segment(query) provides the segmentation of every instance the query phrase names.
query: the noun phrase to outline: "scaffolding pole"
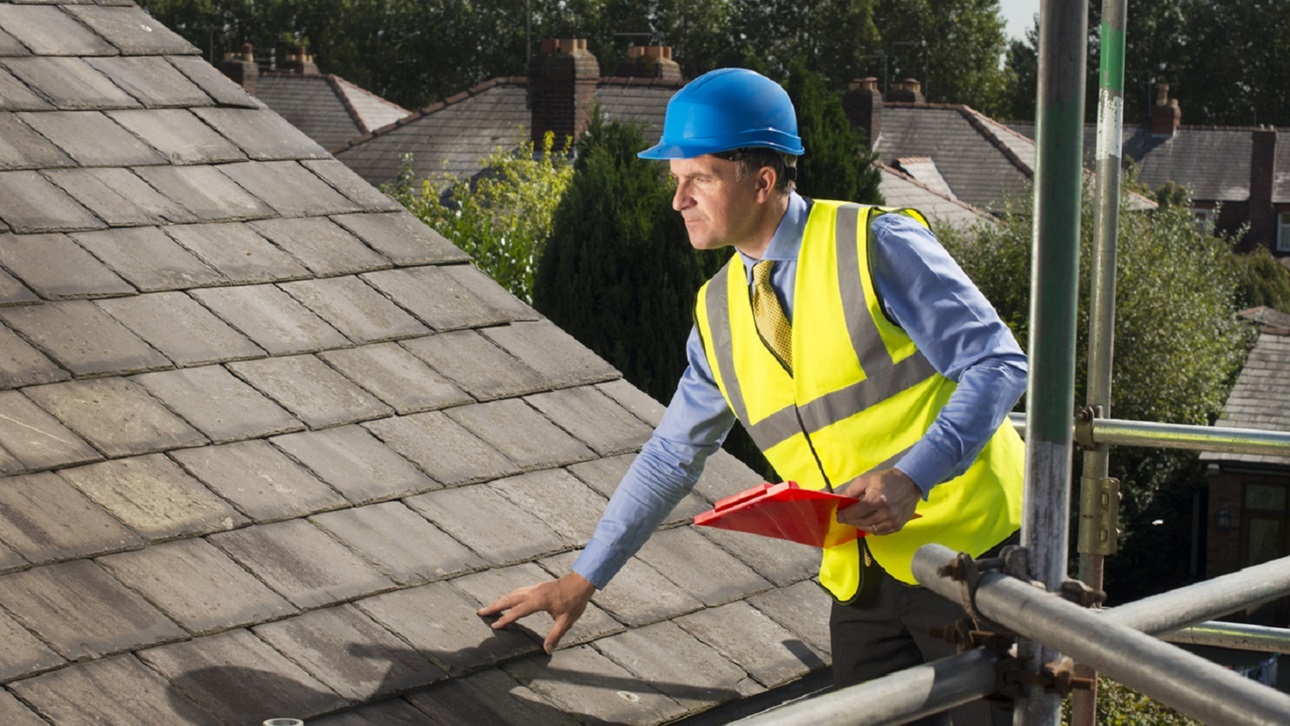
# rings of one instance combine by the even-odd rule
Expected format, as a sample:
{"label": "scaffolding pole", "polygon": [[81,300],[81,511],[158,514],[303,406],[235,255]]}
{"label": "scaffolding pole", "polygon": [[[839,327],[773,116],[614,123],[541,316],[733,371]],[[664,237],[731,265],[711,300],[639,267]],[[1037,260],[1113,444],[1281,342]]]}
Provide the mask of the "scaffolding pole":
{"label": "scaffolding pole", "polygon": [[[1122,138],[1125,35],[1127,0],[1102,0],[1102,11],[1096,155],[1096,201],[1093,255],[1091,262],[1091,292],[1086,405],[1098,417],[1110,415],[1115,314],[1115,295]],[[1080,505],[1077,541],[1080,580],[1099,592],[1104,588],[1104,559],[1118,549],[1119,482],[1109,476],[1109,453],[1107,444],[1098,444],[1085,450],[1080,487]],[[1097,696],[1096,673],[1081,663],[1076,675],[1091,679],[1092,687],[1073,696],[1072,723],[1076,726],[1094,726]]]}
{"label": "scaffolding pole", "polygon": [[[1075,424],[1076,438],[1082,445],[1101,444],[1194,450],[1214,452],[1290,456],[1290,432],[1188,425],[1098,418]],[[1023,413],[1011,413],[1008,417],[1018,433],[1025,435],[1027,416]]]}
{"label": "scaffolding pole", "polygon": [[[1033,245],[1029,345],[1025,488],[1021,538],[1031,555],[1032,576],[1053,588],[1066,577],[1072,442],[1070,419],[1074,401],[1074,372],[1082,175],[1083,114],[1087,44],[1087,1],[1050,2],[1041,3],[1038,69]],[[1060,697],[1036,685],[1029,685],[1016,707],[1018,722],[1035,726],[1059,724]],[[1024,639],[1017,646],[1024,663],[1034,668],[1055,658],[1057,653],[1041,643]]]}
{"label": "scaffolding pole", "polygon": [[[1290,696],[1135,629],[1133,619],[1162,621],[1159,602],[1153,605],[1154,616],[1141,607],[1114,615],[1100,615],[1020,579],[997,572],[986,572],[975,582],[971,596],[975,608],[984,617],[1024,637],[1044,643],[1143,694],[1207,724],[1290,724]],[[961,584],[950,579],[949,573],[959,557],[951,550],[939,545],[925,545],[914,555],[913,571],[920,583],[946,597],[957,599],[961,596]],[[1269,563],[1283,589],[1290,578],[1290,558]]]}

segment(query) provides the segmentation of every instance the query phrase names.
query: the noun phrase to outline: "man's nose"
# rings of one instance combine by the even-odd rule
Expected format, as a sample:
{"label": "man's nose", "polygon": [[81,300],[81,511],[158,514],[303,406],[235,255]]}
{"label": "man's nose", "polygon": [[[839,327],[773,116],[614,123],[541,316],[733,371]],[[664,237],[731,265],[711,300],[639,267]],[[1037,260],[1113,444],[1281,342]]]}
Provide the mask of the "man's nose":
{"label": "man's nose", "polygon": [[692,200],[689,195],[686,183],[682,181],[678,181],[673,195],[672,206],[674,210],[679,212],[687,208],[692,204]]}

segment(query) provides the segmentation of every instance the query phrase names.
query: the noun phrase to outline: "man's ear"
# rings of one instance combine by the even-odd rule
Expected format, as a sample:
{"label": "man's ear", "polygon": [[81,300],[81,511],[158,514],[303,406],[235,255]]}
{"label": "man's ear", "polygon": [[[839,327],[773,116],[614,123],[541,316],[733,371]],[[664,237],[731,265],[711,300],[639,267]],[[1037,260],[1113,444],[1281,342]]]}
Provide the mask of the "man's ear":
{"label": "man's ear", "polygon": [[771,196],[776,186],[778,180],[777,175],[773,167],[769,166],[763,166],[756,172],[755,185],[756,201],[760,203],[767,201]]}

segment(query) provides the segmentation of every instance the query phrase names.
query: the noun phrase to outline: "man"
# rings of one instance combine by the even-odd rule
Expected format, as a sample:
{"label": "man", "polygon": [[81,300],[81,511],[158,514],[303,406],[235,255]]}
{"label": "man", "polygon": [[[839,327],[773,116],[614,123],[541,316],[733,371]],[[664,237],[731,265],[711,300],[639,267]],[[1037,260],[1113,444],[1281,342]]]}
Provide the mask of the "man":
{"label": "man", "polygon": [[953,653],[950,646],[931,640],[926,631],[964,616],[960,606],[917,586],[909,568],[915,549],[932,541],[979,557],[1014,536],[1020,521],[1024,447],[1005,417],[1025,389],[1026,359],[1006,325],[933,237],[920,215],[803,198],[794,191],[795,159],[803,153],[792,103],[779,85],[747,69],[721,69],[697,78],[670,99],[660,142],[639,156],[668,160],[676,185],[673,206],[683,216],[691,244],[698,249],[733,247],[737,254],[700,291],[687,350],[689,363],[663,419],[618,488],[587,547],[565,577],[516,590],[479,611],[499,628],[538,610],[550,613],[555,622],[543,645],[550,653],[593,596],[639,548],[692,485],[737,418],[781,476],[807,488],[832,490],[860,501],[838,512],[838,520],[867,531],[866,538],[823,550],[819,581],[835,598],[830,626],[836,686],[851,685]]}

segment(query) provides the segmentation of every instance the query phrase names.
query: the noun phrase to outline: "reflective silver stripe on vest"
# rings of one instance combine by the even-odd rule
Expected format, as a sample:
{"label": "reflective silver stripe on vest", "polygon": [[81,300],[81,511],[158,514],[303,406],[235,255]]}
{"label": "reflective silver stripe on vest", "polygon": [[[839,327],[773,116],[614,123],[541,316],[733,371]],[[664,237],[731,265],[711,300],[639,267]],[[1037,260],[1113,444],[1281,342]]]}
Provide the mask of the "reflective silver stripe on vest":
{"label": "reflective silver stripe on vest", "polygon": [[840,289],[851,342],[867,378],[842,389],[826,394],[800,407],[786,406],[754,424],[750,423],[735,368],[729,316],[729,278],[737,264],[742,272],[740,258],[733,258],[709,283],[705,304],[720,376],[733,411],[757,446],[764,452],[802,432],[815,432],[852,416],[922,382],[938,372],[919,350],[898,363],[892,361],[865,301],[863,284],[859,277],[857,226],[861,206],[844,205],[838,209],[835,237]]}

